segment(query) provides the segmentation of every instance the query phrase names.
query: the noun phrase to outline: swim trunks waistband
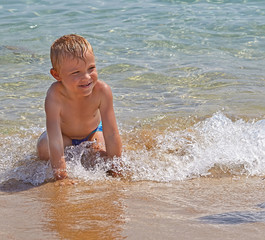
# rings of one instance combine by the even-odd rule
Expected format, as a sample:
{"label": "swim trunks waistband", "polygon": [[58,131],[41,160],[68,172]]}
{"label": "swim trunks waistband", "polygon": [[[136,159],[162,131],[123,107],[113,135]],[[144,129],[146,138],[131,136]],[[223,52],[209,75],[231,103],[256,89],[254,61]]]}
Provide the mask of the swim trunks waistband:
{"label": "swim trunks waistband", "polygon": [[102,123],[101,120],[97,128],[92,131],[88,136],[82,139],[72,139],[72,145],[76,146],[77,145],[81,144],[83,142],[88,140],[93,133],[97,132],[101,132],[103,131],[102,127]]}

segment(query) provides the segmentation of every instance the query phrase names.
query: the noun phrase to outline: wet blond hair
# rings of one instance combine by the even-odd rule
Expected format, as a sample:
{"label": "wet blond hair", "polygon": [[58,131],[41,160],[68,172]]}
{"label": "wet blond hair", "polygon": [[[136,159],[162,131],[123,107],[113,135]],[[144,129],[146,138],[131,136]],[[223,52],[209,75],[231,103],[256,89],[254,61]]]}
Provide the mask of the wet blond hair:
{"label": "wet blond hair", "polygon": [[84,59],[84,54],[88,51],[93,54],[93,49],[90,43],[83,37],[79,35],[73,34],[69,34],[71,35],[65,35],[57,39],[52,45],[50,51],[50,55],[52,66],[57,72],[60,68],[61,61],[66,57]]}

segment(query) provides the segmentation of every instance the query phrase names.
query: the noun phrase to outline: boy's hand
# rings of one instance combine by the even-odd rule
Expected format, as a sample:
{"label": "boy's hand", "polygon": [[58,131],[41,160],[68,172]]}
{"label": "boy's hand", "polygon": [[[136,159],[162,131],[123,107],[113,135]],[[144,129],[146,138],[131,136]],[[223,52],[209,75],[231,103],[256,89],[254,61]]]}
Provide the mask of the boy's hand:
{"label": "boy's hand", "polygon": [[67,173],[65,169],[53,169],[54,176],[56,180],[60,180],[68,178],[67,177]]}
{"label": "boy's hand", "polygon": [[77,181],[67,178],[66,179],[60,180],[55,182],[54,184],[56,187],[63,186],[69,186],[77,184]]}
{"label": "boy's hand", "polygon": [[51,162],[52,167],[54,176],[56,180],[61,180],[67,178],[66,165],[65,161],[65,157],[63,155],[60,160],[55,162]]}
{"label": "boy's hand", "polygon": [[116,177],[120,177],[120,178],[124,177],[123,174],[121,167],[122,167],[122,163],[120,162],[119,161],[119,166],[115,165],[116,164],[111,164],[111,168],[106,172],[108,176]]}
{"label": "boy's hand", "polygon": [[122,178],[123,176],[122,172],[116,169],[111,169],[106,172],[107,174],[107,176],[111,176],[115,178],[118,177]]}

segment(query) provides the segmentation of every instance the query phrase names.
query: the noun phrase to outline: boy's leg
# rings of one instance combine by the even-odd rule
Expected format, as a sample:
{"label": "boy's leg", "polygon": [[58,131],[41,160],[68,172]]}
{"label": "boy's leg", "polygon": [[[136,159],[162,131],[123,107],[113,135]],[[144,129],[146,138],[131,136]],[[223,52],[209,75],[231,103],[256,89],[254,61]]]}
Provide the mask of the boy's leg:
{"label": "boy's leg", "polygon": [[[103,135],[103,132],[98,131],[93,134],[90,140],[91,141],[97,140],[96,141],[96,143],[92,146],[95,152],[99,152],[101,157],[102,157],[107,163],[108,159],[106,151],[105,143]],[[111,164],[110,169],[106,172],[109,176],[116,177],[121,177],[123,176],[121,170],[117,169],[119,168],[113,164]],[[89,160],[93,162],[93,158],[89,158],[91,159]],[[119,167],[122,167],[122,163],[120,163]]]}
{"label": "boy's leg", "polygon": [[95,142],[92,146],[95,152],[100,152],[104,157],[106,154],[106,150],[105,143],[103,135],[103,132],[99,131],[98,131],[94,133],[89,140],[92,141],[96,140],[96,144]]}
{"label": "boy's leg", "polygon": [[[93,133],[88,140],[89,141],[96,141],[91,145],[88,148],[92,150],[89,155],[87,155],[84,157],[82,157],[81,162],[84,167],[88,169],[93,168],[94,168],[97,163],[99,163],[99,161],[107,161],[107,157],[104,138],[102,132],[96,131],[98,132]],[[95,153],[99,153],[101,158],[102,159],[98,159],[98,155]]]}
{"label": "boy's leg", "polygon": [[[38,157],[42,160],[46,160],[48,161],[50,157],[49,151],[48,142],[47,132],[46,131],[42,133],[38,140],[37,145],[37,149]],[[65,136],[63,136],[64,147],[72,145],[71,139]]]}
{"label": "boy's leg", "polygon": [[42,160],[47,160],[48,162],[49,158],[49,153],[48,142],[47,133],[46,131],[42,133],[38,140],[37,145],[37,149],[38,157]]}

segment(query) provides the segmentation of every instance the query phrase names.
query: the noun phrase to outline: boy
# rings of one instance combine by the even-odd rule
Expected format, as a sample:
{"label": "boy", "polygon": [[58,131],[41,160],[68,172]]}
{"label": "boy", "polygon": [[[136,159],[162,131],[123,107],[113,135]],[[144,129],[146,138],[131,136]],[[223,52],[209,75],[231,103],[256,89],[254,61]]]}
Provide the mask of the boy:
{"label": "boy", "polygon": [[88,41],[79,35],[72,34],[63,36],[55,41],[51,47],[50,55],[52,66],[50,73],[57,81],[52,84],[47,92],[45,101],[46,123],[47,130],[40,137],[37,144],[37,149],[40,160],[50,160],[54,175],[57,180],[67,178],[65,158],[64,157],[64,147],[72,145],[77,145],[84,141],[96,141],[92,148],[96,152],[100,152],[101,156],[116,157],[121,157],[121,142],[113,107],[113,99],[111,90],[109,86],[98,78],[93,50]]}

